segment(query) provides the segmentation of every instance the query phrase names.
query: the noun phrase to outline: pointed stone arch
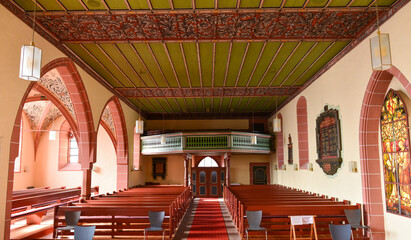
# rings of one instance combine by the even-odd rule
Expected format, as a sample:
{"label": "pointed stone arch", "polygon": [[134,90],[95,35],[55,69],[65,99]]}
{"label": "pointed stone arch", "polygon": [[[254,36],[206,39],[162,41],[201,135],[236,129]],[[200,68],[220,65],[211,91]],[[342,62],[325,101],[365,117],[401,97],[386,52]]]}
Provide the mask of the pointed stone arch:
{"label": "pointed stone arch", "polygon": [[373,239],[385,239],[384,212],[381,179],[382,178],[380,166],[379,132],[381,108],[388,88],[394,76],[399,80],[410,96],[411,94],[411,86],[408,80],[396,67],[392,66],[391,68],[385,71],[374,71],[371,76],[366,89],[363,100],[360,117],[360,130],[359,134],[360,150],[360,155],[362,178],[362,191],[364,206],[364,212],[366,224],[372,227]]}
{"label": "pointed stone arch", "polygon": [[[103,115],[106,108],[110,108],[109,109],[113,123],[114,133],[112,137],[116,138],[113,142],[116,151],[117,175],[117,191],[128,187],[128,171],[129,167],[128,160],[128,143],[127,132],[124,114],[118,97],[114,96],[107,101],[100,118],[100,122],[99,126],[104,124],[109,125],[103,122]],[[107,132],[112,132],[110,126],[106,126],[108,127]]]}
{"label": "pointed stone arch", "polygon": [[[58,58],[45,65],[41,70],[42,76],[53,69],[57,69],[65,84],[72,100],[77,119],[76,123],[78,130],[80,158],[82,159],[83,181],[82,195],[87,198],[90,194],[91,176],[91,168],[92,164],[95,160],[95,144],[96,134],[94,133],[94,129],[90,105],[84,85],[78,72],[73,62],[68,58]],[[39,84],[35,82],[31,82],[29,85],[20,102],[12,131],[10,144],[9,163],[9,168],[7,190],[6,206],[4,232],[4,239],[6,240],[10,239],[10,230],[13,186],[14,174],[14,163],[15,159],[18,155],[20,132],[20,125],[23,108],[31,90],[38,87]],[[61,105],[56,102],[55,106]]]}

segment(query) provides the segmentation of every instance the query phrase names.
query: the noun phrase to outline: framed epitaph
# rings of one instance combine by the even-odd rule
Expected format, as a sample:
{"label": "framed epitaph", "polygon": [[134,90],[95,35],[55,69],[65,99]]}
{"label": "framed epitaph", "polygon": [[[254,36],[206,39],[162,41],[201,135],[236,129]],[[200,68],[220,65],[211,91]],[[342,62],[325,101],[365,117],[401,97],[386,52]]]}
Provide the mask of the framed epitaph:
{"label": "framed epitaph", "polygon": [[317,148],[318,158],[316,161],[323,170],[327,175],[334,175],[341,166],[342,161],[341,154],[341,137],[340,124],[338,110],[334,109],[328,109],[328,105],[324,107],[324,112],[320,114],[316,121],[316,132]]}
{"label": "framed epitaph", "polygon": [[288,164],[293,164],[293,147],[291,135],[289,133],[289,136],[288,141],[289,139],[288,146]]}
{"label": "framed epitaph", "polygon": [[166,173],[166,167],[167,161],[166,163],[167,158],[166,158],[157,157],[152,159],[153,167],[153,176],[154,180],[157,176],[163,177],[161,178],[165,179]]}

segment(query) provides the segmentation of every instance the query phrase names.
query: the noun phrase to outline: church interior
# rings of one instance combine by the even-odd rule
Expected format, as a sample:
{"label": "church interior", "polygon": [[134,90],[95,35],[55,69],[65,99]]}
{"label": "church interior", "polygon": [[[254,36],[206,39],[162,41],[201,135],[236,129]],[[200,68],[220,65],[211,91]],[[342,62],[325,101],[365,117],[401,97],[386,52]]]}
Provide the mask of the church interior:
{"label": "church interior", "polygon": [[[0,101],[0,239],[71,239],[83,229],[92,229],[95,239],[142,239],[147,237],[159,239],[284,239],[297,235],[311,235],[310,239],[334,239],[332,226],[349,225],[351,239],[369,239],[406,240],[411,235],[411,178],[409,121],[411,108],[411,32],[407,22],[411,22],[411,5],[408,0],[0,0]],[[67,214],[81,211],[73,229],[60,229],[67,224]],[[361,227],[355,227],[348,215],[349,210],[359,212]],[[152,213],[162,213],[160,225],[152,225]],[[309,224],[298,227],[298,221]]]}

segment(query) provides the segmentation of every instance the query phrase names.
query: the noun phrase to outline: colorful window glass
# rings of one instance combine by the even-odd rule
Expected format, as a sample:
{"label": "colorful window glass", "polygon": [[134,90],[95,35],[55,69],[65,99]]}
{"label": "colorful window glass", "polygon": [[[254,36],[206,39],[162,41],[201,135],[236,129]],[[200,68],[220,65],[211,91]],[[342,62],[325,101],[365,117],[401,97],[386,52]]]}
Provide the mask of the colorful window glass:
{"label": "colorful window glass", "polygon": [[394,90],[390,90],[385,99],[381,114],[381,136],[383,157],[384,171],[385,192],[387,211],[393,213],[406,216],[411,217],[411,207],[410,198],[411,192],[410,169],[411,171],[409,152],[409,138],[407,110],[402,99]]}

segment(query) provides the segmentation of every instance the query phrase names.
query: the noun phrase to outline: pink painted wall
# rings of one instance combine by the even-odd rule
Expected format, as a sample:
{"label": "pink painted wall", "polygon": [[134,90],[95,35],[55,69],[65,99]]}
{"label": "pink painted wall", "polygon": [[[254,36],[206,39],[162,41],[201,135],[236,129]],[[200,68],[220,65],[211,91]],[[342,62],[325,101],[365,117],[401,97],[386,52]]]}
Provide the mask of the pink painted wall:
{"label": "pink painted wall", "polygon": [[21,165],[20,172],[14,173],[14,179],[13,188],[14,190],[25,189],[30,186],[34,186],[35,154],[33,135],[27,118],[24,113],[22,118],[23,124],[22,143],[20,157]]}
{"label": "pink painted wall", "polygon": [[104,128],[100,124],[97,136],[97,160],[93,167],[92,176],[92,180],[91,187],[100,186],[99,192],[102,193],[112,192],[116,190],[117,173],[116,154],[114,146],[108,134]]}

